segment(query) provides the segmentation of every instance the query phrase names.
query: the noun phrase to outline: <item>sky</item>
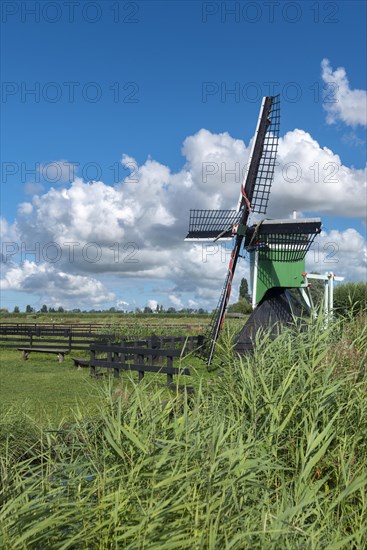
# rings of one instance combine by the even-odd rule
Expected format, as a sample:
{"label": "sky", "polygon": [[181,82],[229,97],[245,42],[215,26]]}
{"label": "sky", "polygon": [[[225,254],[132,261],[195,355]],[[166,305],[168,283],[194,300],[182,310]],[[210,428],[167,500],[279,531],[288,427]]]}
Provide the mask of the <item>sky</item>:
{"label": "sky", "polygon": [[[103,1],[1,2],[1,308],[50,307],[133,310],[147,306],[213,308],[217,303],[229,260],[230,242],[223,248],[214,244],[185,242],[190,208],[235,208],[263,95],[281,94],[281,127],[278,160],[267,213],[267,218],[290,217],[295,209],[298,216],[322,217],[323,230],[307,258],[307,271],[332,271],[350,281],[366,281],[366,2],[298,2]],[[236,301],[241,277],[249,275],[249,262],[244,258],[237,269],[232,300]]]}

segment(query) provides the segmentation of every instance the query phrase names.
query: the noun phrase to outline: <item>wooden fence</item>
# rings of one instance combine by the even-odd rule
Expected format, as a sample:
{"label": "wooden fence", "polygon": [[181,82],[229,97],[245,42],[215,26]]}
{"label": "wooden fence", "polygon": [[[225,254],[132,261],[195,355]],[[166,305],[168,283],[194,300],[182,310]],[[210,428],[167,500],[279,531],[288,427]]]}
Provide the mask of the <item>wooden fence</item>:
{"label": "wooden fence", "polygon": [[[146,372],[165,374],[167,375],[167,385],[173,384],[173,375],[190,375],[190,369],[186,367],[182,368],[174,366],[174,359],[183,355],[188,350],[185,345],[174,348],[158,347],[136,347],[126,343],[122,344],[109,343],[107,344],[95,343],[90,345],[90,369],[92,377],[97,375],[96,369],[104,368],[108,370],[113,370],[114,376],[118,378],[121,370],[137,371],[139,375],[139,381],[143,379]],[[160,346],[165,345],[162,341]]]}
{"label": "wooden fence", "polygon": [[[105,334],[89,331],[91,330],[80,329],[80,325],[75,325],[71,328],[48,325],[2,324],[0,327],[0,346],[7,348],[30,347],[40,347],[47,349],[58,347],[62,347],[71,352],[72,350],[89,351],[91,343],[98,341],[99,343],[116,342],[117,338],[115,333]],[[148,347],[156,347],[169,345],[173,348],[181,347],[185,344],[188,350],[195,349],[202,344],[202,336],[154,336],[156,335],[142,336],[124,335],[123,338],[119,338],[119,342],[129,345]]]}

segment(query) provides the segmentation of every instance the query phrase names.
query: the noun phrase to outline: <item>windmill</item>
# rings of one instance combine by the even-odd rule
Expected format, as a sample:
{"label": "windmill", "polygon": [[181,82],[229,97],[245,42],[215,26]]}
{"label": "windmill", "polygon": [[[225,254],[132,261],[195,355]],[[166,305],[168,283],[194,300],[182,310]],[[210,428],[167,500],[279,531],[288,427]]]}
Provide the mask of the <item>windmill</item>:
{"label": "windmill", "polygon": [[[280,120],[280,96],[276,95],[263,98],[245,177],[241,187],[237,210],[190,210],[189,231],[185,240],[209,240],[216,241],[233,237],[233,245],[227,274],[217,307],[214,311],[205,336],[202,354],[210,365],[213,356],[215,345],[224,322],[226,311],[230,296],[234,274],[242,249],[250,254],[253,274],[253,314],[257,313],[265,303],[275,299],[267,293],[278,293],[273,289],[282,289],[275,298],[278,306],[280,294],[289,288],[302,288],[303,283],[302,274],[304,270],[304,258],[321,226],[321,221],[317,219],[287,220],[263,220],[250,226],[249,219],[251,213],[266,214],[271,186],[273,179],[279,140]],[[259,323],[251,324],[251,316],[248,325],[257,328]],[[253,330],[250,330],[250,337],[253,338]],[[287,264],[285,270],[282,264]]]}

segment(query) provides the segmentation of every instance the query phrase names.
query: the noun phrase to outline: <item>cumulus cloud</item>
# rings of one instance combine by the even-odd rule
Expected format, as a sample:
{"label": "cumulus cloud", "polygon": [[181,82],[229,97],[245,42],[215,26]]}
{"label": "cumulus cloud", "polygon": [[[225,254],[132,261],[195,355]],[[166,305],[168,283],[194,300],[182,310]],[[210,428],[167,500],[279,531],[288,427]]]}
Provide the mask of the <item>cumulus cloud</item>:
{"label": "cumulus cloud", "polygon": [[327,123],[331,124],[335,123],[339,120],[350,126],[355,127],[359,125],[366,126],[367,122],[367,91],[358,89],[351,89],[349,83],[345,69],[339,66],[334,72],[328,59],[323,59],[321,64],[322,70],[322,78],[326,86],[325,90],[323,106],[327,113]]}
{"label": "cumulus cloud", "polygon": [[151,311],[156,311],[158,304],[157,300],[152,299],[148,300],[147,305],[147,306],[153,310]]}
{"label": "cumulus cloud", "polygon": [[30,195],[38,194],[39,193],[44,190],[44,186],[41,183],[37,182],[27,182],[24,186],[24,193]]}
{"label": "cumulus cloud", "polygon": [[31,214],[33,210],[33,206],[32,204],[28,202],[23,202],[25,203],[20,203],[18,206],[18,213],[21,215],[27,215]]}
{"label": "cumulus cloud", "polygon": [[343,276],[348,280],[355,280],[366,281],[367,271],[367,243],[363,236],[353,228],[349,228],[343,231],[336,230],[324,231],[321,234],[315,241],[307,256],[307,263],[308,271],[314,271],[322,273],[331,271],[339,276]]}
{"label": "cumulus cloud", "polygon": [[116,304],[117,307],[122,309],[127,307],[128,305],[129,307],[129,303],[123,300],[118,300]]}
{"label": "cumulus cloud", "polygon": [[89,307],[95,305],[106,303],[114,298],[114,294],[108,291],[100,281],[94,278],[78,275],[74,275],[57,270],[54,266],[46,263],[39,264],[27,260],[20,265],[12,265],[4,268],[0,285],[1,290],[13,290],[32,293],[45,298],[50,305],[61,305],[71,308]]}
{"label": "cumulus cloud", "polygon": [[[4,217],[0,217],[0,237],[3,246],[5,242],[14,242],[20,240],[20,235],[18,231],[17,224],[15,223],[9,223]],[[4,246],[1,247],[4,248]]]}
{"label": "cumulus cloud", "polygon": [[292,210],[296,210],[304,212],[313,212],[317,214],[332,214],[336,216],[356,218],[364,217],[366,213],[366,169],[351,168],[344,165],[339,156],[326,147],[321,147],[317,141],[313,139],[309,133],[299,129],[295,129],[284,136],[279,143],[278,165],[275,172],[275,176],[270,198],[268,214],[272,217],[287,217]]}
{"label": "cumulus cloud", "polygon": [[169,294],[169,299],[172,304],[177,308],[182,308],[183,306],[182,302],[180,298],[173,294],[171,294],[170,296]]}
{"label": "cumulus cloud", "polygon": [[70,162],[65,159],[51,161],[45,164],[41,164],[38,170],[42,178],[48,182],[55,185],[59,185],[67,183],[72,183],[76,177],[77,169],[77,163]]}
{"label": "cumulus cloud", "polygon": [[[123,181],[112,187],[101,181],[86,182],[77,177],[68,188],[53,188],[21,205],[16,224],[4,226],[7,233],[11,230],[31,251],[38,242],[41,248],[40,263],[49,259],[45,251],[57,246],[61,252],[59,260],[31,274],[30,267],[13,270],[14,280],[21,279],[18,288],[24,290],[41,277],[44,285],[32,286],[43,295],[49,292],[50,299],[58,291],[53,281],[58,280],[73,296],[80,284],[81,300],[86,296],[85,288],[91,289],[91,300],[110,300],[109,292],[103,286],[98,286],[96,277],[112,275],[126,280],[126,284],[136,285],[137,280],[166,280],[172,283],[166,298],[178,309],[190,300],[202,307],[211,308],[217,301],[229,261],[230,245],[188,243],[183,241],[187,231],[190,208],[235,208],[250,146],[226,133],[215,134],[203,129],[184,140],[182,151],[186,161],[182,169],[174,173],[166,166],[150,158],[139,167],[132,157],[124,156],[121,163],[131,167],[131,174]],[[277,166],[269,204],[268,217],[289,217],[293,209],[313,215],[329,214],[359,219],[365,215],[364,201],[366,194],[365,170],[345,166],[338,155],[321,145],[303,130],[296,129],[289,132],[280,140]],[[340,265],[351,266],[350,278],[361,276],[363,266],[360,253],[355,248],[349,249],[343,244],[339,250]],[[248,276],[248,265],[241,260],[235,277]],[[345,233],[335,233],[332,237],[345,243]],[[122,287],[122,295],[131,301]],[[59,271],[65,278],[56,279]],[[78,274],[65,279],[70,272]],[[68,291],[62,295],[66,303]]]}

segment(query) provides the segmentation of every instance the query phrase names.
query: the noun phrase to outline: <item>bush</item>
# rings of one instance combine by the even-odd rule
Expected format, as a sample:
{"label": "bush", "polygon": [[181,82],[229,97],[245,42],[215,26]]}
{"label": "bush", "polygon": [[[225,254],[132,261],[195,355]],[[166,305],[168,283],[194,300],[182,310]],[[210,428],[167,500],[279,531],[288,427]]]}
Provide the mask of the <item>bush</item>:
{"label": "bush", "polygon": [[334,309],[337,314],[348,317],[356,315],[362,311],[366,311],[367,297],[367,283],[358,282],[356,283],[349,283],[343,284],[335,288],[334,293]]}
{"label": "bush", "polygon": [[233,304],[228,307],[228,313],[235,313],[248,314],[252,312],[252,308],[248,301],[245,299],[240,299],[238,302]]}

